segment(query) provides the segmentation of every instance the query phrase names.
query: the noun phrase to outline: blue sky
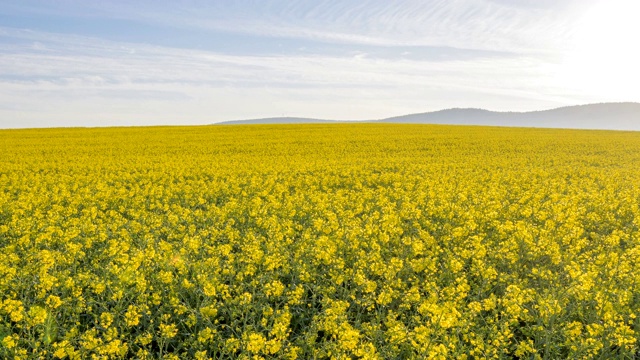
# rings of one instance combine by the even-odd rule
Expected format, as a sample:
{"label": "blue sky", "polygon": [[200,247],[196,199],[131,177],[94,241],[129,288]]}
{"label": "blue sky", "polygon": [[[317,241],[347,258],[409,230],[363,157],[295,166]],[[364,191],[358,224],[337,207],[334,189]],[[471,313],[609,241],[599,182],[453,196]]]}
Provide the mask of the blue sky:
{"label": "blue sky", "polygon": [[372,0],[154,1],[4,1],[0,0],[0,128],[64,126],[97,126],[187,124],[206,124],[226,120],[280,116],[293,116],[334,119],[370,119],[456,107],[475,107],[505,111],[540,110],[559,106],[608,101],[640,101],[638,64],[640,57],[633,38],[640,30],[634,17],[640,9],[636,0],[424,0],[402,1]]}

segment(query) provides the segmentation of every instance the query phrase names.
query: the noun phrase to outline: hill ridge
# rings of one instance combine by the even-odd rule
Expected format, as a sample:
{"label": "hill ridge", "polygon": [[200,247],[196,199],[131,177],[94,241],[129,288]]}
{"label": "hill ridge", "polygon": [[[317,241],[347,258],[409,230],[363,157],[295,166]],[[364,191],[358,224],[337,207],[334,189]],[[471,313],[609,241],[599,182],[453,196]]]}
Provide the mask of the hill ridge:
{"label": "hill ridge", "polygon": [[521,127],[558,128],[625,130],[640,130],[640,103],[632,102],[609,102],[566,106],[551,109],[520,112],[507,111],[509,112],[493,111],[480,108],[451,108],[428,112],[410,114],[379,119],[351,121],[318,119],[299,117],[274,117],[257,119],[237,120],[221,122],[215,125],[262,124],[293,124],[316,123],[363,122],[454,125],[500,126]]}

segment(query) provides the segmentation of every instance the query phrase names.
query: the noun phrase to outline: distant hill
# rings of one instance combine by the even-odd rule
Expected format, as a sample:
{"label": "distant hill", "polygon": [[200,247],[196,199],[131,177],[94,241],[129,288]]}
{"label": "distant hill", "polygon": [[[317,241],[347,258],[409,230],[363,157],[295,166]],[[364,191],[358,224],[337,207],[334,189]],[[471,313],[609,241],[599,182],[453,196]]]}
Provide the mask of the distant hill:
{"label": "distant hill", "polygon": [[[523,127],[558,128],[629,130],[640,130],[640,103],[632,103],[605,103],[563,107],[549,110],[528,112],[495,112],[482,109],[464,108],[457,108],[431,112],[407,115],[377,120],[369,120],[365,122],[462,125],[477,125]],[[262,119],[231,121],[218,124],[283,124],[306,123],[328,123],[337,121],[328,120],[283,117]]]}
{"label": "distant hill", "polygon": [[437,124],[477,125],[528,127],[559,128],[600,129],[631,130],[640,130],[640,103],[603,103],[586,105],[563,107],[550,110],[529,112],[496,112],[479,109],[453,109],[388,118],[379,121],[389,123],[414,123]]}

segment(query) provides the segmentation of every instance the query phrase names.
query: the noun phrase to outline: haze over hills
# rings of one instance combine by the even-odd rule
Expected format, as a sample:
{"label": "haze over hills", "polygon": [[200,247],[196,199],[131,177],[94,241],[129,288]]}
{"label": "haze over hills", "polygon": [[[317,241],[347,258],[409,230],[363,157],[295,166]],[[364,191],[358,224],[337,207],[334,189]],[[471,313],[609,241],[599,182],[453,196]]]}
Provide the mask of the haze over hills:
{"label": "haze over hills", "polygon": [[[448,109],[439,111],[407,115],[375,120],[365,120],[360,122],[406,123],[417,124],[475,125],[525,127],[559,128],[594,129],[627,130],[640,130],[640,103],[605,103],[563,107],[549,110],[526,112],[498,112],[481,109],[463,108]],[[217,124],[284,124],[341,122],[330,120],[283,117],[222,122]]]}

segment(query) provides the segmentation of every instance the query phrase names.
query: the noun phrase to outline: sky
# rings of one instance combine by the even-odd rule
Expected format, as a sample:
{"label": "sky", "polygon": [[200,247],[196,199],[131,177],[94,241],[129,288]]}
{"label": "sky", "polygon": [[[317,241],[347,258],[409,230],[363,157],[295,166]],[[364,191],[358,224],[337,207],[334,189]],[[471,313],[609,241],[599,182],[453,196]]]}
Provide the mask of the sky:
{"label": "sky", "polygon": [[209,124],[229,120],[285,116],[345,120],[379,119],[393,116],[459,107],[481,108],[499,111],[527,111],[598,102],[640,102],[640,54],[636,37],[640,30],[640,0],[212,0],[150,1],[0,0],[0,128]]}

